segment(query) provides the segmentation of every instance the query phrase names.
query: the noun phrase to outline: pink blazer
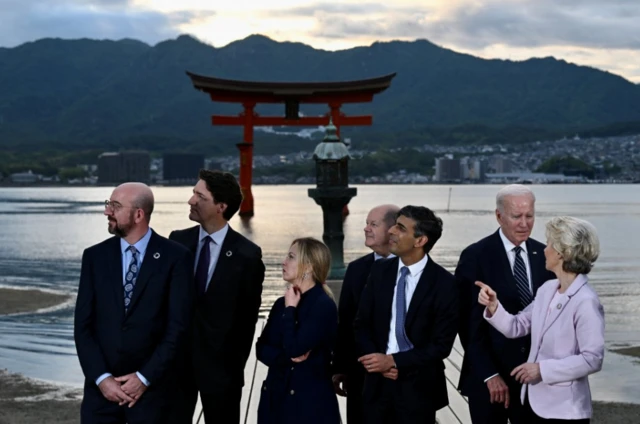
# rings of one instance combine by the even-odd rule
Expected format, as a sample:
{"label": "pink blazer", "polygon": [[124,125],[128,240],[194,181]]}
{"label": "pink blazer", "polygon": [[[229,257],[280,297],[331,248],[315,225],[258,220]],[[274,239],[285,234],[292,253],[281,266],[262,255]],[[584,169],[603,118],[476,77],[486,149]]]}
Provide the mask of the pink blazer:
{"label": "pink blazer", "polygon": [[523,403],[527,389],[530,405],[535,413],[542,418],[571,420],[590,418],[592,414],[591,395],[587,376],[601,370],[604,354],[604,311],[596,293],[588,284],[586,275],[579,274],[565,293],[560,295],[554,305],[550,305],[559,285],[558,279],[548,281],[540,287],[534,300],[529,306],[515,316],[510,314],[500,305],[492,317],[488,318],[486,309],[484,316],[487,321],[508,338],[518,338],[531,333],[532,345],[528,359],[528,363],[539,363],[542,381],[535,384],[523,385],[521,397]]}

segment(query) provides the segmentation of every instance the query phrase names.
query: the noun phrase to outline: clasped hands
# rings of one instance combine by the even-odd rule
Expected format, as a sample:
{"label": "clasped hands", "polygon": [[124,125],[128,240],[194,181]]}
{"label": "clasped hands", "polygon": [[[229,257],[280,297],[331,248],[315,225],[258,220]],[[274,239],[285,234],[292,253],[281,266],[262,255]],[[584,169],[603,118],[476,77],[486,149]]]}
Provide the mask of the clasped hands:
{"label": "clasped hands", "polygon": [[358,360],[365,368],[368,373],[382,373],[383,376],[392,380],[396,380],[398,377],[398,371],[395,366],[395,362],[392,355],[387,355],[380,353],[372,353],[358,358]]}
{"label": "clasped hands", "polygon": [[109,401],[116,402],[121,406],[128,404],[129,408],[133,407],[136,404],[147,388],[138,377],[136,373],[132,373],[119,377],[115,378],[111,376],[104,379],[98,386],[104,397]]}

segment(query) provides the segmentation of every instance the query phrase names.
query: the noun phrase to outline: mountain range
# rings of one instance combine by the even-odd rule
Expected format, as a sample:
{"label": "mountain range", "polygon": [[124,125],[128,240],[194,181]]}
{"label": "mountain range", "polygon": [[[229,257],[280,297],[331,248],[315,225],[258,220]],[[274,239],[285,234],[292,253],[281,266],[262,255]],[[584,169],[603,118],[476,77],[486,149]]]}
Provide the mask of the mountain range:
{"label": "mountain range", "polygon": [[[302,43],[278,42],[257,34],[216,49],[186,34],[153,46],[134,40],[42,39],[12,48],[0,48],[0,149],[51,149],[58,150],[142,148],[153,150],[221,150],[235,150],[234,142],[241,142],[242,128],[213,128],[209,116],[214,113],[234,114],[241,111],[238,105],[212,103],[206,95],[194,89],[185,71],[223,78],[258,81],[332,81],[362,79],[397,72],[389,90],[375,97],[373,103],[349,106],[343,111],[353,114],[373,114],[375,124],[370,128],[350,128],[342,130],[345,135],[382,144],[392,139],[395,144],[437,141],[441,135],[461,130],[469,133],[468,142],[481,141],[477,133],[497,134],[501,133],[571,135],[576,132],[628,122],[640,122],[640,86],[611,73],[547,57],[517,62],[505,60],[486,60],[440,47],[426,40],[410,42],[377,42],[369,46],[333,52],[315,49]],[[263,139],[272,146],[293,145],[291,138],[256,132],[256,150]],[[284,114],[284,106],[257,108],[261,114]],[[326,108],[301,106],[301,111],[308,115],[325,113]]]}

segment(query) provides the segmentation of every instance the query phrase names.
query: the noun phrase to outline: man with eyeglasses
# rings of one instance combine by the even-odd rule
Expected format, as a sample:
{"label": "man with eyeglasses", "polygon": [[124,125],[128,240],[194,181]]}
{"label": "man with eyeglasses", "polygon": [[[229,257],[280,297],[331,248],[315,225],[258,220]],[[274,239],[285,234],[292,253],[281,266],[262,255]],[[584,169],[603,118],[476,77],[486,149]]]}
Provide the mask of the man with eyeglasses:
{"label": "man with eyeglasses", "polygon": [[140,183],[126,183],[117,187],[105,204],[104,214],[108,221],[108,231],[115,236],[84,250],[74,321],[74,335],[78,356],[85,378],[84,395],[81,407],[81,424],[110,422],[122,424],[167,423],[168,402],[175,379],[175,357],[179,346],[183,344],[190,321],[193,298],[193,257],[187,249],[155,233],[149,226],[150,217],[154,207],[154,197],[149,187]]}
{"label": "man with eyeglasses", "polygon": [[199,392],[202,403],[205,423],[236,424],[240,422],[240,404],[244,379],[244,369],[251,350],[260,305],[265,269],[260,248],[230,227],[228,222],[239,209],[242,199],[241,189],[233,174],[218,171],[202,170],[188,202],[190,208],[189,219],[200,225],[172,232],[169,237],[189,248],[196,258],[195,275],[196,299],[191,338],[183,363],[182,382],[176,391],[171,420],[176,423],[191,423]]}

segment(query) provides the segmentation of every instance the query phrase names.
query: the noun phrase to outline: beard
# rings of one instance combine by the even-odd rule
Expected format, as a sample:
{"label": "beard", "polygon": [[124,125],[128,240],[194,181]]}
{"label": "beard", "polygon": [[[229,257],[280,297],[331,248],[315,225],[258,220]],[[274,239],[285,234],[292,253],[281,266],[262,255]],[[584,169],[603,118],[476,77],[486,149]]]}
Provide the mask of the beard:
{"label": "beard", "polygon": [[125,238],[131,230],[133,226],[133,213],[130,215],[127,223],[119,223],[116,219],[110,218],[108,220],[109,223],[108,228],[108,232],[121,238]]}

